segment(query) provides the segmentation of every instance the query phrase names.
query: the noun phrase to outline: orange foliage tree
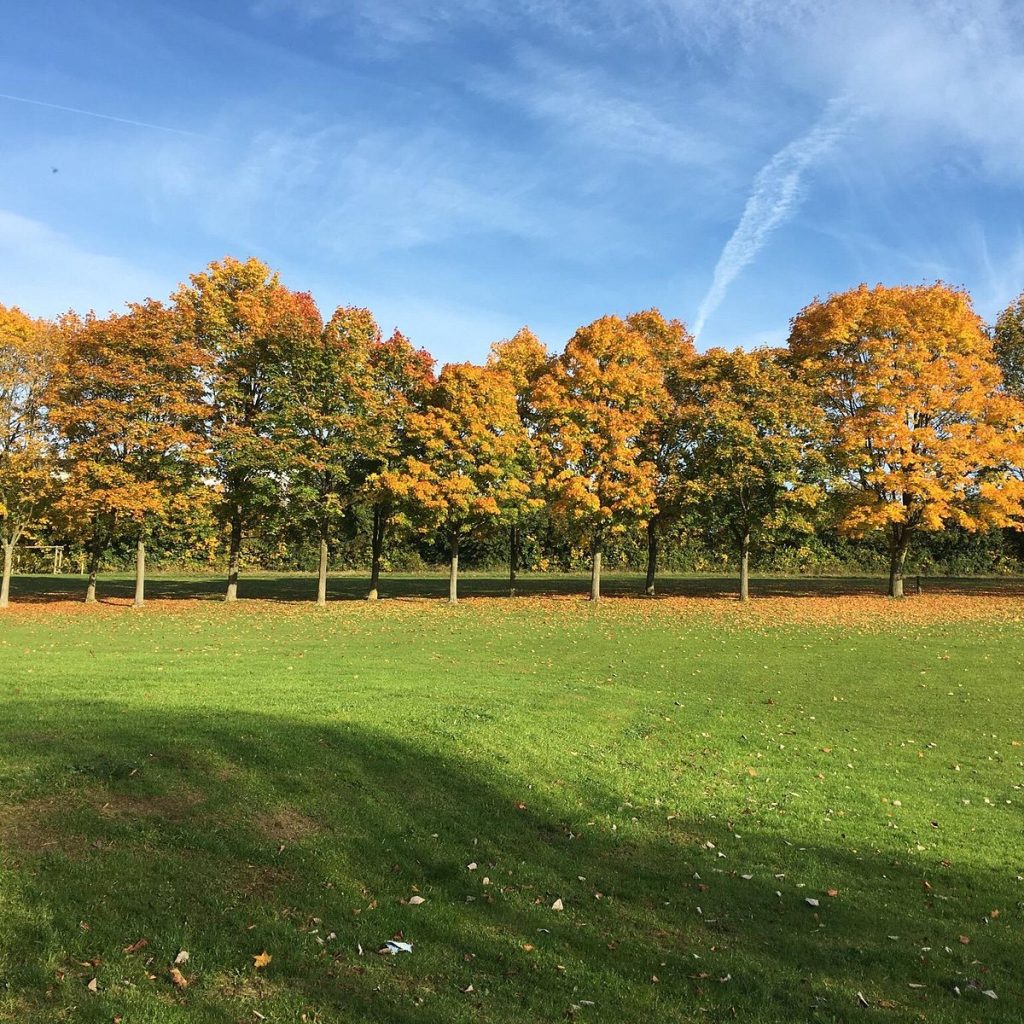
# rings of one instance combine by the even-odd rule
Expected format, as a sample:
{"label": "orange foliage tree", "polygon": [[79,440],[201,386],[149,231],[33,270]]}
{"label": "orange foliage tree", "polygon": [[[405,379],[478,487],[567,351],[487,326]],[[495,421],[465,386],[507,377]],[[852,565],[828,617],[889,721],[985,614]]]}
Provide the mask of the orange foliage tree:
{"label": "orange foliage tree", "polygon": [[680,517],[682,510],[679,468],[688,442],[687,428],[690,422],[684,415],[686,397],[683,392],[695,354],[692,336],[679,320],[666,321],[658,309],[649,309],[626,317],[626,324],[645,338],[662,376],[662,387],[651,396],[657,404],[652,410],[652,415],[641,435],[642,458],[654,466],[656,512],[647,519],[647,561],[645,593],[652,597],[655,591],[659,534]]}
{"label": "orange foliage tree", "polygon": [[821,447],[823,420],[807,384],[791,373],[780,361],[780,352],[768,349],[727,351],[716,348],[693,360],[681,388],[681,429],[687,440],[682,462],[681,500],[710,534],[724,534],[733,544],[740,562],[740,600],[749,598],[749,557],[752,538],[784,529],[812,531],[814,511],[823,496],[825,465]]}
{"label": "orange foliage tree", "polygon": [[281,469],[273,428],[274,388],[282,386],[281,366],[298,340],[318,338],[322,328],[320,316],[310,294],[288,290],[263,262],[252,258],[243,262],[229,257],[190,277],[190,285],[182,285],[173,297],[181,331],[209,354],[211,368],[207,384],[212,404],[211,427],[212,450],[221,490],[221,514],[229,532],[229,562],[226,601],[236,601],[243,536],[250,525],[258,516],[269,516],[279,508]]}
{"label": "orange foliage tree", "polygon": [[938,283],[930,286],[857,288],[810,304],[793,319],[789,347],[798,367],[812,385],[829,424],[828,451],[845,489],[840,528],[854,537],[881,530],[888,535],[890,551],[890,596],[903,596],[903,571],[908,548],[916,534],[956,524],[970,531],[1021,524],[1024,486],[1012,471],[1022,463],[1021,405],[1004,391],[991,340],[966,293]]}
{"label": "orange foliage tree", "polygon": [[[549,355],[546,348],[529,328],[524,326],[512,337],[492,344],[487,361],[488,367],[509,375],[515,394],[520,423],[531,442],[523,447],[525,459],[524,470],[528,479],[536,476],[536,450],[535,441],[539,419],[533,394],[536,383],[548,365]],[[522,534],[524,527],[543,505],[543,501],[535,496],[513,506],[509,516],[509,595],[515,596],[518,569],[521,557]]]}
{"label": "orange foliage tree", "polygon": [[434,386],[425,411],[410,415],[409,431],[415,450],[399,471],[387,474],[383,484],[405,503],[412,518],[425,530],[446,538],[450,551],[449,601],[456,604],[460,540],[469,532],[493,526],[513,515],[517,505],[528,499],[529,489],[522,466],[527,437],[519,419],[514,386],[509,374],[463,362],[444,366]]}
{"label": "orange foliage tree", "polygon": [[25,531],[39,521],[52,490],[53,472],[43,397],[52,367],[55,349],[53,325],[29,317],[17,308],[0,306],[0,544],[3,550],[3,567],[0,585],[0,608],[8,607],[14,550]]}
{"label": "orange foliage tree", "polygon": [[585,541],[592,558],[591,599],[600,599],[601,559],[605,538],[645,524],[657,513],[657,469],[651,458],[644,458],[644,437],[667,400],[662,369],[643,333],[617,317],[608,316],[579,329],[535,385],[534,396],[541,422],[541,470],[554,519],[572,536]]}
{"label": "orange foliage tree", "polygon": [[62,469],[61,490],[55,506],[64,523],[85,543],[89,555],[87,601],[95,601],[97,568],[103,551],[123,527],[136,542],[136,607],[144,603],[145,541],[154,523],[167,519],[178,503],[194,501],[200,473],[209,463],[204,433],[208,409],[203,399],[202,373],[206,364],[206,354],[193,343],[178,336],[174,314],[157,301],[129,305],[129,313],[101,320],[91,316],[69,326],[47,396],[50,420],[57,433]]}

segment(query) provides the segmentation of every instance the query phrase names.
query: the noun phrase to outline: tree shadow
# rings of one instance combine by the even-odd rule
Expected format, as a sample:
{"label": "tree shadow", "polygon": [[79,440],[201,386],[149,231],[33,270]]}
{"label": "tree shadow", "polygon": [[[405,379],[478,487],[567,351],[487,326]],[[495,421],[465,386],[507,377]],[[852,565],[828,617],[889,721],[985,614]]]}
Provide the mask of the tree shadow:
{"label": "tree shadow", "polygon": [[[0,926],[0,1013],[21,1020],[252,1020],[255,1009],[267,1019],[323,1021],[657,1020],[844,1021],[859,1019],[858,992],[884,1020],[1018,1020],[1022,987],[1011,874],[968,865],[916,864],[891,852],[852,850],[840,832],[831,845],[801,843],[801,836],[749,814],[729,822],[647,806],[634,808],[590,779],[527,779],[440,736],[416,744],[346,723],[311,725],[271,715],[150,712],[84,699],[71,706],[26,701],[4,725],[9,800],[0,815],[6,922]],[[376,951],[396,934],[413,944],[413,953],[381,957]],[[182,948],[187,988],[175,988],[167,969]],[[274,959],[261,971],[251,958],[265,949]]]}
{"label": "tree shadow", "polygon": [[[885,594],[885,581],[874,577],[753,577],[750,590],[753,598],[780,597],[826,598]],[[959,596],[1024,596],[1024,579],[1017,577],[911,577],[906,580],[908,598],[920,593]],[[301,574],[257,574],[241,578],[240,601],[310,602],[315,598],[316,582],[314,576]],[[11,596],[14,603],[41,604],[83,600],[85,588],[84,577],[29,575],[15,578]],[[147,602],[223,599],[225,581],[219,576],[157,576],[147,581]],[[688,597],[736,600],[738,592],[738,581],[728,576],[666,576],[658,580],[657,599]],[[586,598],[590,581],[581,575],[536,573],[522,574],[517,582],[517,595],[524,597]],[[448,581],[445,575],[389,575],[382,580],[382,600],[448,599]],[[508,580],[501,576],[473,573],[460,577],[460,596],[467,598],[507,598]],[[368,582],[360,575],[346,574],[330,576],[328,590],[329,601],[358,601],[365,600]],[[609,573],[604,579],[602,593],[610,599],[642,597],[643,576],[635,573]],[[134,594],[134,581],[124,574],[99,578],[100,604],[130,604]]]}

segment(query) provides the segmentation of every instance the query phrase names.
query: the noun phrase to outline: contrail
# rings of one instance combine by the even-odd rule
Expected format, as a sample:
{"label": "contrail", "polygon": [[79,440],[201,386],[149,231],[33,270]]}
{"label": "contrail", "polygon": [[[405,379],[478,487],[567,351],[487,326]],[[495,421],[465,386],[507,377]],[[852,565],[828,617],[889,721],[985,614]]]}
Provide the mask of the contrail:
{"label": "contrail", "polygon": [[198,133],[168,126],[128,119],[102,113],[48,102],[14,95],[0,93],[0,99],[8,100],[51,109],[78,114],[128,125],[189,136],[198,136]]}
{"label": "contrail", "polygon": [[810,164],[834,145],[839,138],[847,132],[856,115],[845,102],[833,100],[820,120],[805,134],[794,140],[772,157],[758,173],[739,222],[722,251],[715,268],[712,283],[700,305],[693,332],[695,338],[699,337],[707,321],[722,302],[730,285],[746,265],[750,263],[764,245],[769,235],[789,214],[800,198],[801,177]]}

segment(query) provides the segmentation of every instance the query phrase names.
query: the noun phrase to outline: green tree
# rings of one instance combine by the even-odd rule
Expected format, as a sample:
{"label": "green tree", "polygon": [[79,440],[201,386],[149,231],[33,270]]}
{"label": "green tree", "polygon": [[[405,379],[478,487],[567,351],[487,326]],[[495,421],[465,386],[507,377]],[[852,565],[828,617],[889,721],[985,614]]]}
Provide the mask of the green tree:
{"label": "green tree", "polygon": [[289,513],[303,524],[312,524],[319,538],[317,604],[325,605],[329,546],[343,519],[352,512],[360,477],[375,448],[370,415],[374,402],[371,355],[380,343],[380,331],[369,310],[340,306],[317,336],[302,331],[292,341],[277,368],[282,378],[273,389],[273,420],[282,477],[287,480]]}
{"label": "green tree", "polygon": [[1006,389],[1017,398],[1024,400],[1024,291],[997,317],[993,333],[995,358],[1002,371]]}
{"label": "green tree", "polygon": [[434,360],[424,349],[416,349],[401,332],[395,331],[389,338],[372,345],[369,356],[369,374],[366,427],[363,442],[364,463],[359,472],[358,493],[360,502],[368,508],[371,526],[371,575],[368,600],[376,600],[379,595],[381,567],[385,541],[401,504],[402,495],[394,491],[393,485],[401,480],[401,471],[414,451],[415,443],[410,430],[412,418],[425,410],[434,382],[433,370]]}
{"label": "green tree", "polygon": [[207,384],[211,401],[211,444],[221,491],[221,515],[229,531],[229,567],[225,600],[236,601],[241,552],[245,531],[259,517],[269,515],[279,507],[281,479],[272,413],[275,403],[274,388],[282,383],[281,367],[296,344],[319,336],[323,325],[310,295],[288,290],[265,264],[253,258],[243,262],[227,257],[190,278],[190,284],[181,286],[173,296],[181,332],[210,354],[211,368]]}
{"label": "green tree", "polygon": [[[535,481],[537,466],[537,434],[539,415],[534,398],[534,386],[547,367],[550,357],[546,348],[529,328],[524,326],[513,337],[494,343],[491,347],[487,362],[488,367],[509,375],[515,392],[519,420],[524,432],[520,475],[526,480]],[[533,486],[525,498],[508,509],[509,551],[509,595],[515,597],[524,528],[533,521],[544,503]]]}
{"label": "green tree", "polygon": [[713,349],[693,360],[682,388],[683,429],[688,441],[682,464],[682,500],[711,533],[729,537],[740,559],[740,600],[749,598],[749,558],[752,539],[764,538],[781,529],[813,530],[813,513],[823,496],[824,460],[821,449],[822,418],[815,406],[810,388],[786,369],[777,350],[761,349],[750,351]]}
{"label": "green tree", "polygon": [[641,435],[642,459],[655,469],[655,511],[646,522],[647,558],[645,594],[654,596],[660,534],[677,521],[682,514],[680,464],[688,443],[684,388],[695,353],[692,336],[679,320],[666,321],[656,308],[632,314],[626,318],[626,324],[646,340],[662,376],[662,386],[651,393],[652,413]]}

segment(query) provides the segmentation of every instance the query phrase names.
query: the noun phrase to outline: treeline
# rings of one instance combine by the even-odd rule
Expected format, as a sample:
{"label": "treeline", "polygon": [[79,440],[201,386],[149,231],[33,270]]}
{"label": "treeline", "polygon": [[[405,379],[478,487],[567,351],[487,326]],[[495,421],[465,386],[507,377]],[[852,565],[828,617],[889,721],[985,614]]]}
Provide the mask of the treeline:
{"label": "treeline", "polygon": [[255,546],[263,565],[302,550],[318,563],[317,601],[324,604],[331,551],[363,552],[369,568],[368,598],[376,599],[390,539],[406,537],[405,550],[445,551],[450,565],[450,600],[457,600],[459,558],[464,548],[506,556],[512,594],[518,567],[565,563],[584,551],[592,568],[591,597],[599,599],[603,556],[639,549],[647,561],[646,592],[654,594],[660,552],[666,537],[718,557],[726,544],[740,566],[739,595],[747,599],[751,546],[836,550],[859,538],[886,549],[891,596],[902,596],[907,553],[924,534],[976,550],[970,538],[1020,528],[1024,515],[1024,294],[989,329],[974,311],[968,293],[944,285],[860,288],[813,302],[794,316],[787,348],[697,352],[684,325],[653,310],[602,318],[579,329],[555,355],[526,328],[492,346],[485,365],[436,362],[397,331],[385,339],[369,310],[341,306],[325,322],[309,294],[288,289],[261,261],[225,259],[194,275],[165,302],[148,300],[107,318],[71,313],[49,322],[0,305],[0,533],[5,561],[0,606],[7,605],[15,546],[24,538],[72,544],[84,554],[91,602],[105,557],[134,547],[137,605],[144,603],[146,548],[207,561],[223,550],[228,562],[226,600],[237,598],[243,549]]}

